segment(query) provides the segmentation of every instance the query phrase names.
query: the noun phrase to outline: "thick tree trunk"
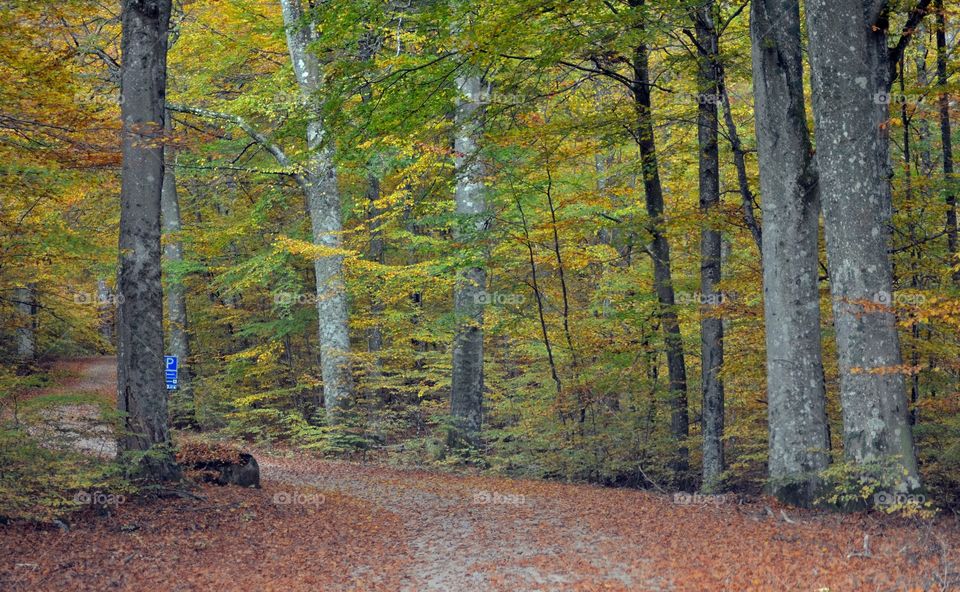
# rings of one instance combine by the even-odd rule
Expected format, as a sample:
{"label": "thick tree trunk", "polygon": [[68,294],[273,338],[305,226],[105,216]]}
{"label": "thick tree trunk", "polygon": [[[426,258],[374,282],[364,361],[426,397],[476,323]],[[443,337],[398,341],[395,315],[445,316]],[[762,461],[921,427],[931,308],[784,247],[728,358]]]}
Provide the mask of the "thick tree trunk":
{"label": "thick tree trunk", "polygon": [[161,197],[164,172],[163,138],[165,110],[167,29],[171,10],[170,0],[124,0],[122,7],[122,145],[123,161],[121,190],[118,335],[118,410],[126,414],[126,432],[119,437],[120,452],[151,451],[141,462],[141,469],[146,476],[161,480],[179,477],[179,471],[171,456],[163,360],[163,298],[161,280]]}
{"label": "thick tree trunk", "polygon": [[716,488],[724,468],[723,445],[724,413],[724,386],[720,374],[724,357],[723,337],[724,333],[723,321],[714,313],[722,298],[716,287],[721,280],[722,248],[721,234],[714,221],[720,201],[718,131],[719,122],[717,101],[712,99],[719,96],[717,62],[719,58],[719,41],[712,15],[714,4],[711,0],[696,11],[694,18],[699,50],[699,91],[701,99],[698,103],[699,186],[699,206],[704,219],[701,231],[701,258],[700,287],[702,298],[700,327],[701,331],[701,360],[703,460],[703,488],[708,491]]}
{"label": "thick tree trunk", "polygon": [[[941,137],[943,174],[947,186],[945,200],[947,207],[945,224],[948,244],[949,263],[952,267],[960,264],[957,259],[958,251],[958,235],[956,197],[954,190],[954,163],[952,139],[952,126],[950,118],[950,95],[946,88],[948,83],[946,35],[946,20],[945,11],[942,0],[936,0],[935,4],[936,18],[936,34],[937,82],[941,92],[939,99],[939,113]],[[953,274],[954,283],[960,284],[960,271]]]}
{"label": "thick tree trunk", "polygon": [[[472,266],[459,271],[455,289],[454,308],[458,323],[453,344],[451,399],[451,412],[465,438],[472,441],[479,432],[482,422],[484,378],[483,315],[483,294],[486,288],[486,270],[481,266]],[[489,96],[489,86],[482,77],[474,73],[466,73],[457,78],[458,94],[455,117],[455,139],[454,143],[456,174],[455,203],[457,215],[463,219],[463,229],[458,234],[458,239],[477,240],[487,227],[486,190],[484,183],[485,168],[479,153],[479,141],[483,131],[484,106]]]}
{"label": "thick tree trunk", "polygon": [[862,0],[809,0],[807,9],[818,160],[829,270],[839,357],[841,400],[843,411],[845,456],[854,462],[863,463],[885,459],[899,463],[905,472],[904,489],[920,486],[910,426],[896,319],[890,304],[893,287],[891,262],[888,253],[892,220],[891,166],[889,162],[888,105],[877,98],[890,92],[891,81],[885,17],[871,9],[875,2]]}
{"label": "thick tree trunk", "polygon": [[804,109],[799,4],[797,0],[753,0],[751,26],[756,126],[764,229],[762,234],[769,440],[769,475],[772,494],[787,502],[809,506],[816,498],[821,484],[817,474],[828,465],[829,438],[825,408],[825,388],[822,362],[818,278],[818,225],[819,203],[816,174]]}
{"label": "thick tree trunk", "polygon": [[[286,39],[297,81],[304,97],[314,109],[314,119],[307,124],[307,146],[310,154],[302,182],[306,195],[314,244],[337,249],[342,247],[342,221],[341,202],[335,165],[335,147],[332,139],[327,137],[315,94],[323,88],[322,72],[316,56],[311,52],[310,45],[317,40],[316,25],[306,19],[300,0],[280,0],[286,29]],[[321,366],[325,407],[332,416],[336,416],[336,410],[351,403],[355,392],[350,353],[348,306],[342,255],[317,258],[314,263],[315,268]]]}
{"label": "thick tree trunk", "polygon": [[687,403],[687,378],[681,331],[675,309],[675,295],[672,278],[670,248],[666,237],[664,225],[664,198],[659,172],[658,158],[654,135],[649,72],[649,50],[645,44],[640,44],[634,52],[634,103],[637,120],[635,136],[640,151],[646,207],[649,219],[648,228],[652,241],[650,248],[654,271],[654,285],[659,307],[659,314],[664,333],[668,367],[672,414],[671,419],[671,433],[677,442],[678,452],[674,467],[682,481],[687,478],[688,452],[686,441],[689,434],[689,421]]}
{"label": "thick tree trunk", "polygon": [[36,357],[37,301],[36,284],[29,283],[24,286],[15,288],[14,293],[15,308],[17,312],[17,324],[16,328],[17,344],[17,361],[27,367]]}
{"label": "thick tree trunk", "polygon": [[[167,325],[167,353],[177,357],[179,366],[178,389],[174,392],[171,400],[173,418],[178,422],[193,423],[193,405],[192,386],[190,378],[188,323],[185,290],[182,280],[178,277],[169,277],[166,282]],[[162,189],[161,212],[163,233],[174,237],[165,244],[163,250],[163,257],[169,265],[177,265],[183,261],[183,247],[178,235],[181,230],[181,218],[175,171],[176,159],[176,149],[168,142],[164,148],[165,165]],[[172,122],[168,112],[165,128],[169,136],[173,131]]]}

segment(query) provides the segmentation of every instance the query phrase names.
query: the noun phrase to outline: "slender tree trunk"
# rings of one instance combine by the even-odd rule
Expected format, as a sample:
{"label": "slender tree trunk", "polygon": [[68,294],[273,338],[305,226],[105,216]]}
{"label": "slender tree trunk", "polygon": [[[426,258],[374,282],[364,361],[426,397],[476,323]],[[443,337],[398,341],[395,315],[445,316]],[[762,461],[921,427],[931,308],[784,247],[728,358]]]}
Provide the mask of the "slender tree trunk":
{"label": "slender tree trunk", "polygon": [[[451,397],[451,412],[465,438],[474,441],[482,425],[483,391],[484,387],[483,296],[486,286],[486,272],[483,266],[473,265],[459,271],[455,289],[454,306],[458,323],[453,345]],[[458,240],[478,241],[488,226],[486,201],[485,170],[479,151],[479,142],[484,128],[483,121],[486,102],[489,96],[489,85],[479,74],[467,72],[456,79],[458,92],[455,119],[455,139],[454,143],[456,174],[455,202],[457,215],[462,219],[462,230],[458,232]]]}
{"label": "slender tree trunk", "polygon": [[15,288],[14,293],[15,308],[17,312],[17,326],[16,330],[17,342],[17,361],[26,367],[36,359],[37,304],[36,283],[29,283],[24,286]]}
{"label": "slender tree trunk", "polygon": [[839,358],[841,401],[843,410],[845,455],[856,464],[887,459],[899,463],[905,473],[904,489],[920,486],[906,399],[899,338],[891,302],[893,283],[891,261],[888,253],[892,223],[892,189],[890,183],[888,105],[877,97],[889,93],[892,81],[888,50],[885,13],[873,14],[874,2],[862,0],[809,0],[807,6],[814,110],[825,234]]}
{"label": "slender tree trunk", "polygon": [[[947,185],[945,199],[947,207],[946,218],[946,228],[950,266],[960,265],[957,259],[958,251],[958,235],[956,196],[954,185],[954,163],[952,137],[952,127],[950,117],[950,95],[946,88],[948,84],[946,34],[946,18],[943,0],[935,0],[936,22],[936,39],[937,83],[940,88],[939,105],[939,112],[944,180]],[[960,284],[960,270],[953,274],[954,283]]]}
{"label": "slender tree trunk", "polygon": [[699,206],[704,220],[701,232],[701,253],[700,286],[702,297],[700,328],[701,328],[703,469],[703,489],[712,491],[718,484],[724,468],[723,445],[724,413],[724,386],[720,374],[724,358],[723,335],[723,320],[714,312],[722,299],[717,287],[721,279],[722,251],[721,234],[713,219],[720,203],[718,129],[719,121],[716,97],[719,97],[717,64],[719,57],[719,41],[713,19],[714,2],[710,0],[694,16],[699,49],[699,91],[701,99],[698,103],[699,184]]}
{"label": "slender tree trunk", "polygon": [[[385,242],[383,234],[381,217],[385,210],[377,204],[381,196],[381,181],[375,170],[375,162],[368,163],[366,196],[367,200],[367,223],[370,236],[367,255],[369,260],[382,265],[385,260]],[[370,305],[371,313],[374,317],[374,323],[367,331],[367,352],[373,356],[369,382],[379,385],[382,379],[382,361],[380,353],[383,347],[383,329],[381,324],[384,305],[381,299],[374,294]],[[359,45],[359,58],[363,63],[371,60],[382,43],[382,37],[374,34],[363,35]],[[369,104],[372,98],[370,85],[365,85],[360,92],[362,103]],[[383,389],[378,386],[376,390],[382,394]]]}
{"label": "slender tree trunk", "polygon": [[[310,47],[317,39],[316,24],[306,18],[300,0],[280,0],[286,29],[286,39],[298,85],[309,105],[313,106],[313,119],[307,123],[307,145],[309,156],[302,182],[306,195],[314,244],[337,249],[342,247],[342,221],[341,202],[335,165],[335,148],[333,140],[327,137],[315,94],[323,88],[322,69]],[[353,401],[354,385],[350,355],[348,307],[342,256],[334,255],[315,259],[315,268],[321,366],[324,394],[324,403],[334,422],[337,410]]]}
{"label": "slender tree trunk", "polygon": [[[687,378],[681,331],[675,309],[675,295],[672,278],[670,248],[666,237],[664,225],[664,198],[659,172],[658,158],[654,135],[649,70],[649,51],[646,43],[641,43],[634,51],[634,103],[637,120],[635,136],[640,151],[646,207],[649,219],[648,230],[652,238],[650,249],[654,271],[654,285],[659,307],[659,313],[665,339],[672,413],[671,420],[671,433],[677,442],[678,452],[674,466],[682,483],[687,478],[688,460],[688,449],[685,441],[689,435],[689,421],[687,403]],[[643,1],[631,0],[637,6],[643,5]]]}
{"label": "slender tree trunk", "polygon": [[[367,179],[368,183],[367,188],[367,219],[370,235],[370,239],[368,247],[368,260],[382,264],[384,260],[385,244],[379,218],[384,211],[375,204],[380,197],[380,180],[375,174],[369,174]],[[368,352],[376,354],[382,350],[383,342],[382,329],[378,321],[375,325],[369,328],[367,334]],[[371,313],[378,316],[383,312],[384,308],[383,304],[376,296],[371,304]],[[379,359],[375,363],[378,369],[381,363]]]}
{"label": "slender tree trunk", "polygon": [[728,94],[726,88],[723,64],[718,62],[718,93],[723,110],[723,115],[733,154],[737,174],[739,191],[741,195],[741,205],[744,222],[750,231],[760,255],[762,264],[762,230],[760,222],[756,219],[755,210],[755,199],[750,187],[746,164],[746,151],[743,146],[733,117]]}
{"label": "slender tree trunk", "polygon": [[805,506],[816,500],[820,487],[819,472],[827,467],[829,445],[822,360],[818,279],[818,223],[819,203],[817,180],[804,107],[799,4],[797,0],[754,0],[752,4],[751,29],[756,123],[764,229],[762,234],[769,441],[768,465],[771,491],[781,500]]}
{"label": "slender tree trunk", "polygon": [[531,271],[532,287],[537,304],[539,322],[552,377],[555,384],[558,398],[558,404],[563,391],[562,383],[557,370],[545,317],[542,293],[540,289],[538,275],[533,246],[529,232],[529,226],[519,196],[515,200],[520,217],[524,234],[524,241],[527,251]]}
{"label": "slender tree trunk", "polygon": [[[167,311],[167,344],[169,355],[177,356],[179,366],[178,387],[171,397],[172,414],[175,421],[193,423],[193,395],[190,373],[188,323],[185,288],[181,278],[172,273],[165,282]],[[163,246],[163,255],[168,265],[179,265],[183,260],[183,245],[178,235],[181,231],[181,219],[175,169],[176,161],[176,150],[169,141],[164,148],[165,167],[162,188],[161,212],[163,233],[174,237]],[[166,128],[168,136],[173,134],[172,119],[167,112]]]}
{"label": "slender tree trunk", "polygon": [[108,343],[113,343],[114,335],[115,313],[116,308],[114,304],[115,298],[110,289],[105,279],[101,278],[97,280],[97,295],[99,326],[99,331],[104,341]]}
{"label": "slender tree trunk", "polygon": [[141,469],[146,476],[161,480],[176,478],[180,473],[171,455],[163,361],[163,299],[161,279],[161,197],[164,172],[163,138],[165,110],[167,29],[171,10],[171,0],[124,0],[122,7],[122,59],[121,72],[122,104],[122,150],[123,156],[120,225],[118,352],[118,410],[125,414],[126,430],[119,438],[118,447],[121,452],[152,451],[141,460]]}

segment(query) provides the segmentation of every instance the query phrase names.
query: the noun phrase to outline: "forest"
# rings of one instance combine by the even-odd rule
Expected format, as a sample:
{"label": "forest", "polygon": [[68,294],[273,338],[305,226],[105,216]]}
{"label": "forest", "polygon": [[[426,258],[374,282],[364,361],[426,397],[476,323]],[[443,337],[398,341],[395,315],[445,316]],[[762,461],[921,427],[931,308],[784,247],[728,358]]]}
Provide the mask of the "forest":
{"label": "forest", "polygon": [[960,108],[960,6],[945,0],[0,0],[0,589],[9,590],[849,590],[960,590],[960,249],[957,215]]}

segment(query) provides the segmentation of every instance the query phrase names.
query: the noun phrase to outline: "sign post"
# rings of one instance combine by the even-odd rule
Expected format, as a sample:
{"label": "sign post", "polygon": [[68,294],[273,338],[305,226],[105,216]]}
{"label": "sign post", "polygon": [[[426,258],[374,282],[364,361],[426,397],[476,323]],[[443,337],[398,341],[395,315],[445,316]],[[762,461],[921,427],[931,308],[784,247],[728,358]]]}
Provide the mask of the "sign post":
{"label": "sign post", "polygon": [[165,364],[165,374],[166,390],[173,390],[177,389],[178,383],[178,368],[179,370],[178,359],[176,356],[164,356]]}

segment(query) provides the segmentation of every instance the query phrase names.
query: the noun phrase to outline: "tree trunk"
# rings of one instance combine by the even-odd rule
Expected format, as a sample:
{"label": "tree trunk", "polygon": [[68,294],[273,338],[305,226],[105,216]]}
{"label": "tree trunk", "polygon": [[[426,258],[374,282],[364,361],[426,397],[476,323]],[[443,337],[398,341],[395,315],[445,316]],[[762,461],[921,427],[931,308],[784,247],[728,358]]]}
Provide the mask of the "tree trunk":
{"label": "tree trunk", "polygon": [[[958,251],[958,235],[956,197],[954,190],[954,168],[952,138],[952,127],[950,117],[950,95],[947,89],[948,79],[947,65],[948,53],[946,45],[946,20],[945,11],[942,0],[935,0],[936,22],[936,33],[937,83],[940,88],[939,105],[939,112],[944,180],[946,184],[946,191],[945,200],[947,207],[945,224],[948,246],[949,264],[954,267],[960,263],[957,259]],[[960,285],[960,270],[953,274],[953,282]]]}
{"label": "tree trunk", "polygon": [[650,248],[654,271],[654,285],[659,307],[659,314],[664,333],[668,367],[672,414],[671,419],[671,433],[677,442],[678,452],[674,465],[681,482],[687,478],[688,452],[686,441],[689,434],[689,422],[687,404],[687,378],[681,331],[675,309],[675,295],[672,278],[670,248],[665,234],[664,221],[664,201],[654,135],[649,72],[649,51],[646,44],[640,44],[634,51],[634,103],[637,120],[635,136],[640,151],[646,207],[649,219],[648,228],[652,241]]}
{"label": "tree trunk", "polygon": [[[486,270],[479,265],[459,270],[454,295],[454,308],[458,323],[453,344],[451,399],[451,413],[466,440],[475,440],[482,423],[484,378],[483,317],[483,296],[486,286]],[[456,78],[458,93],[455,117],[455,139],[454,143],[456,174],[455,203],[457,215],[462,219],[462,228],[458,233],[458,240],[477,240],[487,227],[486,190],[484,183],[485,168],[479,153],[479,141],[483,131],[484,106],[489,95],[489,84],[478,74],[466,73]]]}
{"label": "tree trunk", "polygon": [[115,313],[116,309],[115,304],[115,298],[108,285],[106,279],[100,278],[97,282],[97,298],[98,308],[99,330],[101,336],[106,343],[113,343],[114,335]]}
{"label": "tree trunk", "polygon": [[[193,397],[190,376],[188,324],[185,291],[182,278],[170,274],[166,282],[167,322],[167,343],[169,355],[177,356],[179,365],[178,388],[173,394],[171,402],[174,421],[193,423]],[[175,171],[176,159],[176,150],[170,142],[164,146],[165,167],[162,188],[161,213],[163,232],[174,237],[163,247],[163,256],[169,265],[179,265],[183,260],[183,247],[179,237],[181,229],[181,219]],[[168,112],[165,128],[169,136],[173,132],[172,121]]]}
{"label": "tree trunk", "polygon": [[843,411],[845,456],[857,464],[887,459],[898,463],[905,473],[903,487],[910,489],[920,486],[908,414],[899,338],[891,302],[893,289],[892,267],[888,253],[892,223],[891,165],[889,161],[888,104],[878,98],[889,93],[892,80],[887,42],[886,16],[867,8],[875,3],[862,0],[811,0],[807,5],[814,110],[826,244],[839,358],[841,401]]}
{"label": "tree trunk", "polygon": [[699,61],[698,141],[699,149],[699,203],[702,217],[700,285],[701,295],[701,360],[703,458],[703,490],[712,490],[719,485],[719,480],[723,471],[724,387],[720,374],[724,358],[723,335],[723,321],[714,313],[722,298],[716,287],[721,280],[722,248],[721,233],[716,227],[716,215],[720,200],[718,130],[719,123],[717,99],[719,95],[717,65],[719,49],[719,41],[713,19],[714,2],[709,1],[694,14],[697,41],[700,50]]}
{"label": "tree trunk", "polygon": [[36,283],[29,283],[24,286],[15,288],[14,293],[15,308],[17,312],[17,326],[16,330],[17,340],[17,359],[19,363],[27,367],[36,359],[37,303]]}
{"label": "tree trunk", "polygon": [[164,172],[163,153],[163,125],[165,110],[167,29],[171,10],[171,0],[124,0],[122,8],[122,56],[121,75],[122,101],[122,150],[123,156],[120,223],[118,293],[120,297],[118,316],[118,410],[125,414],[126,430],[119,438],[118,449],[122,452],[152,452],[141,459],[140,467],[145,476],[161,480],[176,478],[180,473],[171,455],[163,361],[163,323],[161,272],[161,197]]}
{"label": "tree trunk", "polygon": [[[300,0],[280,0],[286,29],[286,39],[298,85],[309,105],[313,106],[313,118],[307,125],[307,146],[310,153],[302,183],[307,199],[314,244],[339,250],[342,245],[342,222],[341,203],[335,165],[335,147],[332,139],[327,138],[316,95],[323,87],[322,73],[319,62],[309,46],[317,40],[316,24],[306,19]],[[342,256],[334,255],[315,259],[315,268],[321,366],[325,407],[333,418],[338,410],[353,400],[354,386],[350,355],[348,306]]]}
{"label": "tree trunk", "polygon": [[818,279],[818,224],[819,202],[817,179],[804,109],[799,1],[755,0],[752,4],[751,27],[756,129],[763,214],[763,270],[769,435],[768,466],[771,492],[785,502],[808,506],[816,499],[820,487],[819,472],[827,467],[829,445],[822,360]]}

